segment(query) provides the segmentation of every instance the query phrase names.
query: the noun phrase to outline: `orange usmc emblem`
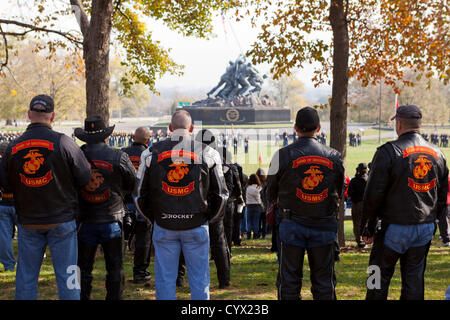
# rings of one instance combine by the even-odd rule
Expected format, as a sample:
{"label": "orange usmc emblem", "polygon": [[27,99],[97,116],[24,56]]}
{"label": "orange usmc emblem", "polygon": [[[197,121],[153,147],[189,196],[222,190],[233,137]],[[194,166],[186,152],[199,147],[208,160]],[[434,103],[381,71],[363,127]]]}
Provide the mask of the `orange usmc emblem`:
{"label": "orange usmc emblem", "polygon": [[189,171],[188,165],[186,164],[181,160],[176,160],[168,167],[174,167],[174,169],[170,170],[167,175],[168,180],[173,183],[178,183]]}
{"label": "orange usmc emblem", "polygon": [[305,173],[310,175],[304,178],[302,182],[302,187],[307,190],[312,190],[318,186],[320,182],[322,182],[324,176],[322,174],[323,172],[319,170],[319,166],[311,166]]}
{"label": "orange usmc emblem", "polygon": [[96,190],[103,184],[104,180],[104,178],[102,174],[96,169],[92,169],[91,174],[91,178],[89,184],[85,186],[85,189],[88,191],[92,192]]}
{"label": "orange usmc emblem", "polygon": [[413,174],[416,179],[423,179],[428,173],[431,169],[432,167],[432,163],[426,156],[422,155],[413,163],[417,163],[420,164],[416,166],[413,171]]}
{"label": "orange usmc emblem", "polygon": [[45,160],[42,154],[38,152],[40,150],[34,149],[28,152],[23,158],[26,159],[30,159],[30,160],[24,163],[23,168],[25,173],[28,174],[35,174],[39,169],[41,165],[43,165]]}
{"label": "orange usmc emblem", "polygon": [[[424,155],[420,155],[417,160],[414,161],[414,163],[419,164],[414,167],[413,171],[413,175],[415,179],[421,180],[425,178],[431,170],[432,166],[432,162]],[[429,183],[421,183],[417,182],[410,178],[408,178],[408,185],[413,191],[418,192],[428,192],[436,186],[436,178],[432,179]]]}

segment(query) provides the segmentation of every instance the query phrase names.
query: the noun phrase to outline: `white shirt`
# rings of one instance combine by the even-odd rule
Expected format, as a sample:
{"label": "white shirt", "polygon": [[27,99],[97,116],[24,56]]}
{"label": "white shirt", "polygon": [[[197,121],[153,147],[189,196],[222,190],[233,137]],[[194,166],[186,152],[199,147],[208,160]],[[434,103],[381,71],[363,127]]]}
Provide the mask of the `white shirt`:
{"label": "white shirt", "polygon": [[254,204],[260,204],[262,203],[260,193],[262,188],[255,184],[248,186],[246,192],[246,203],[247,205]]}

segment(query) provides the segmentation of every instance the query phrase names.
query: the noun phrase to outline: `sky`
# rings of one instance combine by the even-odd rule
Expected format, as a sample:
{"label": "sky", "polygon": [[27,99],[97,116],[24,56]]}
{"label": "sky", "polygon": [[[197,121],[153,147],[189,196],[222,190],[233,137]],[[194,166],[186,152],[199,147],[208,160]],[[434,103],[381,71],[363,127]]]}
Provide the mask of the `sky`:
{"label": "sky", "polygon": [[[211,88],[218,83],[230,60],[235,60],[241,53],[245,53],[256,39],[258,32],[257,28],[252,28],[249,19],[237,22],[232,18],[218,16],[213,20],[214,36],[209,40],[192,37],[186,37],[166,27],[160,22],[156,22],[148,19],[147,24],[148,30],[152,32],[152,37],[160,42],[165,49],[171,48],[171,56],[175,62],[185,66],[183,70],[184,74],[180,76],[166,75],[156,81],[156,89],[178,87],[184,90],[195,89],[204,89]],[[32,5],[33,1],[15,0],[1,0],[0,16],[9,16],[12,12],[19,15],[27,23],[27,14],[33,10]],[[298,77],[304,84],[307,91],[315,91],[311,79],[313,75],[313,66],[305,65],[303,69],[299,70]],[[70,29],[79,30],[74,16],[68,16],[64,21],[62,29],[66,30]],[[266,64],[255,65],[261,74],[269,74],[270,65]],[[70,0],[55,0],[52,2],[58,6],[67,6]],[[323,85],[318,91],[328,91],[329,87]],[[26,4],[21,8],[17,8],[17,3]],[[55,9],[50,7],[46,9]]]}
{"label": "sky", "polygon": [[[165,48],[172,48],[171,55],[176,62],[185,66],[183,76],[179,77],[168,75],[157,81],[158,86],[204,87],[212,87],[216,85],[228,65],[228,61],[234,60],[242,53],[244,53],[250,49],[252,44],[256,39],[259,30],[252,28],[248,21],[237,22],[227,18],[217,17],[213,22],[215,37],[208,40],[189,37],[185,37],[167,28],[159,23],[151,22],[146,25],[152,32],[154,38],[160,41]],[[313,67],[308,65],[299,72],[299,77],[304,83],[307,88],[312,88]],[[261,74],[270,74],[270,65],[266,64],[260,64],[255,66]]]}

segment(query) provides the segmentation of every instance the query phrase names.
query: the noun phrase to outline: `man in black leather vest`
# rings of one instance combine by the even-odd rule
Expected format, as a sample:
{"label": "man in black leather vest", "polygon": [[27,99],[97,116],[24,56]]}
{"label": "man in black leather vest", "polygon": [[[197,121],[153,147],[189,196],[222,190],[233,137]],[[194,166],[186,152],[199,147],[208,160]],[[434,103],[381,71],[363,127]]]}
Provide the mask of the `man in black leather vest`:
{"label": "man in black leather vest", "polygon": [[223,211],[228,195],[223,175],[221,160],[217,151],[202,143],[194,140],[191,136],[193,129],[192,120],[188,112],[180,110],[174,113],[169,128],[172,133],[170,138],[153,145],[151,149],[142,154],[140,167],[138,171],[138,186],[136,202],[138,209],[151,220],[154,220],[153,241],[155,252],[155,278],[156,298],[164,300],[175,299],[176,283],[180,254],[182,250],[186,264],[191,292],[191,299],[196,300],[209,299],[209,246],[208,221],[213,222],[218,218]]}
{"label": "man in black leather vest", "polygon": [[79,245],[78,265],[81,272],[81,300],[90,300],[93,266],[98,245],[102,246],[105,259],[106,273],[106,300],[121,300],[123,296],[124,277],[123,266],[123,236],[121,223],[125,212],[123,199],[125,194],[132,192],[135,185],[136,176],[135,169],[127,154],[121,151],[107,146],[104,140],[114,131],[114,126],[106,127],[103,120],[97,116],[86,118],[84,131],[81,127],[76,129],[74,133],[77,138],[87,143],[81,147],[92,168],[91,181],[80,192],[80,210],[78,239]]}
{"label": "man in black leather vest", "polygon": [[295,129],[299,138],[293,143],[279,150],[272,159],[268,174],[267,197],[268,203],[278,202],[278,206],[283,218],[279,226],[279,236],[281,240],[280,261],[277,283],[278,293],[278,300],[296,300],[301,298],[302,273],[305,250],[307,252],[311,273],[312,295],[315,300],[336,300],[335,290],[334,255],[334,242],[336,238],[338,205],[343,193],[344,171],[340,153],[333,149],[323,145],[316,140],[315,136],[321,129],[318,113],[314,108],[306,107],[298,111],[296,119]]}
{"label": "man in black leather vest", "polygon": [[[80,296],[76,266],[77,262],[77,240],[75,219],[79,212],[78,190],[89,182],[91,170],[88,162],[80,149],[70,137],[52,130],[51,125],[55,116],[53,99],[46,95],[38,95],[31,100],[28,115],[31,123],[23,134],[8,145],[0,165],[0,176],[1,186],[6,192],[14,194],[14,203],[18,219],[18,259],[16,277],[15,299],[36,300],[38,293],[38,282],[39,272],[47,244],[52,254],[52,259],[58,287],[58,295],[60,299],[79,300]],[[70,277],[75,275],[75,282],[70,282]]]}
{"label": "man in black leather vest", "polygon": [[[133,278],[133,283],[141,283],[148,282],[151,278],[150,272],[147,269],[150,263],[151,239],[151,234],[152,226],[149,220],[138,214],[132,198],[131,193],[128,193],[125,198],[125,203],[127,207],[127,215],[133,215],[132,220],[136,222],[132,223],[131,238],[126,240],[132,241],[132,237],[134,236],[134,255]],[[151,133],[148,127],[138,127],[132,137],[133,141],[131,146],[122,149],[123,152],[127,153],[137,172],[138,169],[142,152],[148,148]]]}
{"label": "man in black leather vest", "polygon": [[398,107],[395,115],[391,120],[396,119],[395,125],[398,139],[387,143],[378,148],[371,163],[371,169],[363,200],[363,238],[367,245],[373,243],[369,264],[373,272],[367,280],[367,299],[387,299],[389,284],[395,269],[396,262],[400,259],[402,284],[401,299],[424,300],[424,275],[427,255],[435,229],[435,218],[445,210],[448,184],[448,170],[445,157],[438,147],[427,142],[419,133],[422,115],[418,106],[408,105]]}

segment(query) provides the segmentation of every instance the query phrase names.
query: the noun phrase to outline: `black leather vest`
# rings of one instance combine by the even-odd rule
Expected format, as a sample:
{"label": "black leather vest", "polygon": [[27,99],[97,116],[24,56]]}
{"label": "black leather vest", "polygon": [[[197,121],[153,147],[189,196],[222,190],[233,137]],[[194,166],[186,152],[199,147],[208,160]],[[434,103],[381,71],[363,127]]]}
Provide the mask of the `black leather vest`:
{"label": "black leather vest", "polygon": [[278,191],[279,207],[283,209],[289,209],[293,215],[319,221],[329,219],[336,216],[337,210],[342,188],[344,172],[340,155],[337,151],[321,144],[315,138],[303,137],[290,145],[280,150],[280,161],[283,165]]}
{"label": "black leather vest", "polygon": [[153,214],[157,224],[162,227],[167,229],[176,230],[191,229],[199,226],[206,222],[208,218],[208,198],[207,200],[209,181],[208,166],[203,160],[204,145],[196,141],[180,137],[180,141],[176,141],[169,139],[157,143],[152,146],[152,156],[150,168],[150,180]]}
{"label": "black leather vest", "polygon": [[81,147],[86,157],[91,164],[91,179],[89,184],[80,190],[80,221],[87,223],[105,223],[121,221],[124,213],[122,182],[122,177],[120,171],[120,162],[123,152],[119,150],[111,148],[104,143],[86,144]]}

